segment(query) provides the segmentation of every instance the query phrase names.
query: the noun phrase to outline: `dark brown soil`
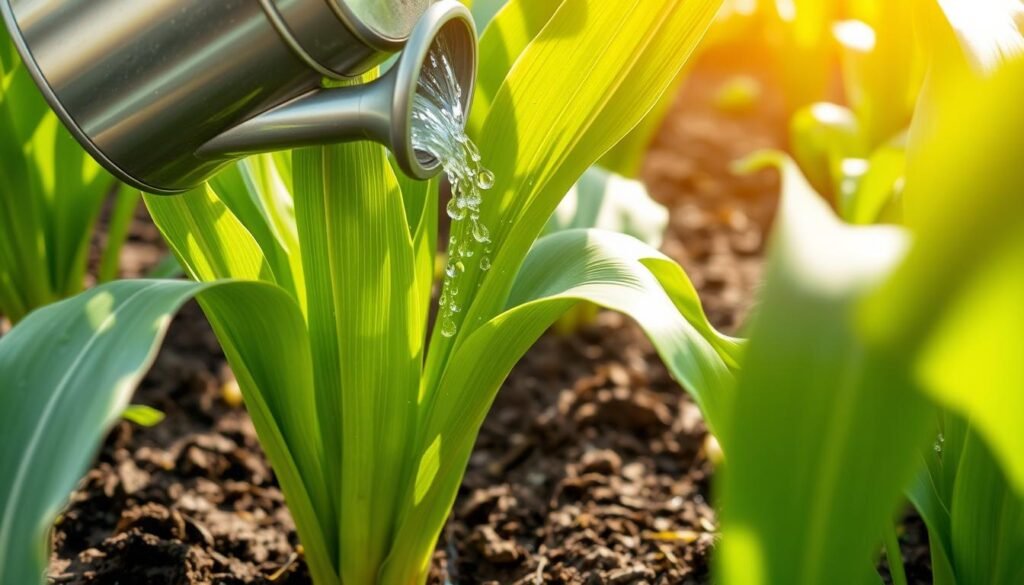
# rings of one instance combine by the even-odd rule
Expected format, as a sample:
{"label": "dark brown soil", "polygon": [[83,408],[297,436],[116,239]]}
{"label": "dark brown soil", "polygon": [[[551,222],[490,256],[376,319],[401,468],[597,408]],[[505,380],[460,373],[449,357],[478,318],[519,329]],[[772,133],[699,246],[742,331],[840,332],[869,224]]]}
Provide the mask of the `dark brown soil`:
{"label": "dark brown soil", "polygon": [[[482,430],[453,513],[435,555],[431,583],[697,584],[709,582],[709,557],[718,527],[709,500],[712,473],[705,427],[694,404],[672,380],[636,326],[616,314],[602,313],[593,324],[572,335],[547,334],[527,355],[504,386]],[[150,430],[122,422],[112,433],[54,531],[51,582],[74,584],[163,585],[309,583],[292,522],[213,337],[196,307],[190,304],[173,323],[167,342],[135,400],[163,410],[168,419]],[[777,183],[770,173],[739,178],[730,173],[729,162],[763,146],[784,146],[781,100],[765,93],[751,111],[726,114],[711,105],[723,84],[745,66],[709,58],[697,68],[656,141],[643,173],[654,196],[673,209],[664,249],[690,273],[715,324],[732,333],[741,327],[759,281],[764,237],[773,214]],[[138,226],[126,254],[138,259],[135,275],[156,260],[161,249],[145,223]],[[906,535],[908,560],[926,569],[927,547],[919,524],[911,523]],[[917,583],[931,582],[923,572]]]}

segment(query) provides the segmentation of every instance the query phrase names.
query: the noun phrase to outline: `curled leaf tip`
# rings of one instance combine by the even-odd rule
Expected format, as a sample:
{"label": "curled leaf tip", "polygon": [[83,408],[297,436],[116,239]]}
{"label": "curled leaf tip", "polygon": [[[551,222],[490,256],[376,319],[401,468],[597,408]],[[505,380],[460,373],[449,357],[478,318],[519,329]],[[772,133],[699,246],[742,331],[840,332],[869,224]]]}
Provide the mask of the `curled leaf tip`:
{"label": "curled leaf tip", "polygon": [[754,152],[744,157],[733,162],[730,167],[731,171],[737,175],[748,175],[765,169],[774,168],[782,171],[791,161],[788,156],[784,152],[773,149],[763,149]]}

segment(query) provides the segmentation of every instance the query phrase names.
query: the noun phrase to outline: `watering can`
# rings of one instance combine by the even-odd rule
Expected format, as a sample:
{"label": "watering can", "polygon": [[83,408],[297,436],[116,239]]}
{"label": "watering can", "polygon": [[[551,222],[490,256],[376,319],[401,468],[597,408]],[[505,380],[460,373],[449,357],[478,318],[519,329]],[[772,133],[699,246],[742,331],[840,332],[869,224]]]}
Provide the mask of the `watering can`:
{"label": "watering can", "polygon": [[[476,70],[476,31],[468,9],[454,0],[75,0],[0,0],[0,11],[25,64],[52,108],[85,149],[117,178],[148,193],[175,194],[197,186],[227,164],[247,154],[311,145],[368,139],[390,148],[402,170],[411,177],[424,180],[440,172],[440,162],[428,153],[414,149],[411,137],[411,108],[424,62],[435,43],[444,42],[462,89],[463,110],[468,112]],[[359,76],[401,51],[401,55],[386,74],[370,83],[324,88],[324,78],[343,80]]]}

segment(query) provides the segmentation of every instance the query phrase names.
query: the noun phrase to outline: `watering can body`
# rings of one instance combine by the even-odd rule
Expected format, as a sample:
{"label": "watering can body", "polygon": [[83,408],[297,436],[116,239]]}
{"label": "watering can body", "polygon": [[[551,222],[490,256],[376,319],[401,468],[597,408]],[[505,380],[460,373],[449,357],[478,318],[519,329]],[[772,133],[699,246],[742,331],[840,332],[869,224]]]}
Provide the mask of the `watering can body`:
{"label": "watering can body", "polygon": [[[423,55],[431,39],[449,21],[460,22],[457,45],[473,53],[471,68],[475,69],[475,44],[465,46],[473,29],[468,13],[454,0],[317,0],[0,0],[5,22],[27,68],[58,115],[85,148],[115,176],[149,193],[177,193],[196,186],[230,161],[250,152],[367,137],[389,145],[393,138],[407,142],[398,148],[411,148],[406,137],[396,137],[391,126],[409,122],[398,119],[412,96],[394,92],[415,92],[415,77],[422,62],[406,64],[405,78],[377,82],[375,88],[321,89],[324,77],[344,79],[364,73],[416,38]],[[410,152],[410,175],[430,175],[436,169],[422,167]],[[274,124],[261,124],[261,115],[275,119]]]}

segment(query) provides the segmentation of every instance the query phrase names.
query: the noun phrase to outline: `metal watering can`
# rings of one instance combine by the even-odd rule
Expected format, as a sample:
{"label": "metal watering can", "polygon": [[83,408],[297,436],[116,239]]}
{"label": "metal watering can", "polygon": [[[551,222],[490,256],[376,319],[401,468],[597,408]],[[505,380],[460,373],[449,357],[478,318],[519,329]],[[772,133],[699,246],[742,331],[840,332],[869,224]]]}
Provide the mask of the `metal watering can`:
{"label": "metal watering can", "polygon": [[[247,154],[310,145],[368,139],[389,147],[405,174],[423,180],[439,172],[440,162],[425,152],[414,150],[411,138],[411,107],[424,61],[434,43],[442,39],[448,49],[462,89],[463,110],[468,112],[476,71],[476,31],[468,9],[454,0],[103,0],[0,0],[4,20],[29,72],[64,124],[98,162],[126,183],[150,193],[175,194],[200,184],[223,166]],[[347,79],[363,73],[402,50],[400,58],[384,76],[368,84],[323,89],[322,78]]]}

